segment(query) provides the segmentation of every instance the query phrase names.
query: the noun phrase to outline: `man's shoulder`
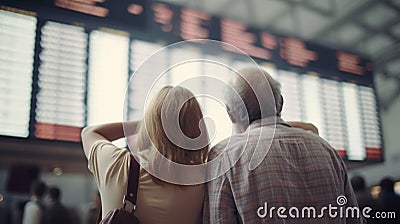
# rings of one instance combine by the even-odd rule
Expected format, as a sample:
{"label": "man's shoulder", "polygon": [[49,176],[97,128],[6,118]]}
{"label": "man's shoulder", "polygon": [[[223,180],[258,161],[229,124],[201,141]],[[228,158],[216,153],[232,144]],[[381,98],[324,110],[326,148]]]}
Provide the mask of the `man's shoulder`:
{"label": "man's shoulder", "polygon": [[311,143],[318,143],[329,148],[332,148],[326,140],[320,136],[310,131],[292,127],[283,127],[281,128],[277,128],[275,134],[274,139],[281,139],[279,140],[285,139],[296,140],[300,140],[306,143],[308,142]]}
{"label": "man's shoulder", "polygon": [[228,151],[232,150],[235,148],[241,147],[246,143],[247,139],[246,139],[244,134],[235,134],[221,141],[211,148],[209,155],[209,160],[211,160],[217,157],[225,151],[227,150]]}
{"label": "man's shoulder", "polygon": [[68,213],[68,209],[63,205],[60,203],[57,203],[50,205],[46,207],[46,211],[48,212],[59,213]]}

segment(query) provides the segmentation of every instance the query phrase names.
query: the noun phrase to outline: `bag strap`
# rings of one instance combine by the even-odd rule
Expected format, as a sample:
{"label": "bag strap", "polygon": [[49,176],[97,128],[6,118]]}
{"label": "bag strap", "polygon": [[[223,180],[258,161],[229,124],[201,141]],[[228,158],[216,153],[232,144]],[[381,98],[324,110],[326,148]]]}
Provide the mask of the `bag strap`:
{"label": "bag strap", "polygon": [[140,166],[132,154],[130,154],[130,166],[129,175],[126,193],[124,196],[123,201],[123,209],[124,209],[129,212],[133,213],[136,208],[137,195],[139,180],[139,176]]}
{"label": "bag strap", "polygon": [[[130,166],[128,179],[127,190],[125,196],[124,194],[123,203],[123,209],[131,213],[133,213],[136,207],[137,194],[139,179],[140,166],[132,154],[130,154]],[[102,207],[100,207],[100,209],[97,220],[97,224],[101,222],[102,218]]]}

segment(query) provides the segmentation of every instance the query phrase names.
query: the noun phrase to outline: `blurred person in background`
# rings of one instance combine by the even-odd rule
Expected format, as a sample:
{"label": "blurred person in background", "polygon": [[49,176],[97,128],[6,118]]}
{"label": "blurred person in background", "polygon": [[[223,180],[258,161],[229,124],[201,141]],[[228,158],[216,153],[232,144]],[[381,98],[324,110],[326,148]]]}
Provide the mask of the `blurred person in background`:
{"label": "blurred person in background", "polygon": [[[355,193],[360,210],[361,210],[366,207],[369,207],[373,209],[373,211],[377,211],[378,209],[377,205],[377,201],[373,198],[369,190],[366,186],[365,180],[362,176],[358,175],[356,175],[351,178],[351,184]],[[381,220],[370,217],[366,219],[367,223],[370,224],[376,224],[381,222],[379,221]]]}
{"label": "blurred person in background", "polygon": [[376,203],[366,186],[366,184],[364,179],[362,176],[356,175],[351,178],[351,182],[354,192],[355,192],[359,207],[361,209],[367,206],[373,208],[377,207],[376,206]]}
{"label": "blurred person in background", "polygon": [[24,224],[42,224],[44,220],[43,219],[44,207],[43,198],[46,192],[47,187],[45,183],[41,181],[35,181],[31,186],[31,198],[29,202],[25,205],[24,210],[22,222]]}
{"label": "blurred person in background", "polygon": [[378,202],[380,206],[390,209],[391,208],[398,208],[400,205],[400,196],[395,193],[394,188],[394,183],[393,179],[389,177],[384,177],[380,182],[381,191],[380,192],[378,198]]}
{"label": "blurred person in background", "polygon": [[97,192],[93,195],[92,200],[92,202],[90,206],[88,211],[87,224],[96,224],[99,214],[101,206],[101,199],[100,194],[101,193]]}
{"label": "blurred person in background", "polygon": [[48,197],[49,201],[44,214],[44,223],[47,224],[66,224],[71,223],[71,220],[69,212],[61,202],[61,192],[59,188],[54,186],[53,186],[49,188],[48,193]]}
{"label": "blurred person in background", "polygon": [[390,212],[394,212],[395,214],[395,218],[379,219],[382,223],[388,223],[399,224],[400,222],[400,196],[396,194],[395,190],[394,189],[394,183],[395,183],[393,179],[389,177],[384,177],[380,182],[381,191],[380,192],[377,200],[379,211]]}

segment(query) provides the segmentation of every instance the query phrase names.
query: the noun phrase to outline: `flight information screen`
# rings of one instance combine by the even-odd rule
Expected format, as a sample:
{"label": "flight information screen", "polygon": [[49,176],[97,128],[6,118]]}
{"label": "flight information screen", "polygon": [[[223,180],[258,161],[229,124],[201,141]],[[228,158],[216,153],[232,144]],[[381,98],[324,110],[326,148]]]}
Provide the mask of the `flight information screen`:
{"label": "flight information screen", "polygon": [[35,125],[35,137],[44,139],[74,141],[79,142],[81,129],[85,126],[86,112],[85,102],[87,59],[87,35],[82,27],[77,27],[49,21],[47,21],[41,29],[41,42],[40,40],[41,51],[39,55],[40,62],[38,76],[38,92],[36,96]]}
{"label": "flight information screen", "polygon": [[347,82],[343,82],[322,78],[318,76],[306,74],[299,74],[282,70],[277,70],[273,68],[265,69],[272,72],[282,85],[282,93],[284,100],[284,105],[282,114],[283,120],[298,120],[310,122],[317,126],[319,130],[319,135],[324,138],[338,151],[340,155],[351,160],[377,159],[382,157],[382,145],[378,113],[376,106],[376,99],[373,87],[362,86]]}
{"label": "flight information screen", "polygon": [[[207,78],[207,74],[218,74],[221,80],[227,81],[231,78],[230,71],[208,62],[214,60],[237,69],[246,66],[228,47],[220,54],[211,53],[197,44],[163,51],[153,66],[170,68],[155,84],[150,95],[146,87],[154,81],[150,78],[154,70],[147,68],[141,71],[143,77],[129,85],[129,81],[145,60],[166,45],[182,40],[204,38],[219,40],[235,46],[249,55],[282,84],[282,94],[284,98],[283,119],[290,121],[305,121],[315,124],[324,138],[334,147],[343,158],[354,161],[383,161],[383,146],[379,115],[370,62],[362,56],[341,50],[327,48],[295,38],[275,34],[248,26],[238,21],[218,17],[193,9],[181,7],[157,1],[123,0],[120,5],[111,1],[92,1],[42,0],[34,4],[27,0],[17,1],[4,0],[0,6],[0,135],[23,138],[28,140],[43,139],[51,141],[80,142],[80,131],[87,125],[143,118],[145,99],[150,99],[162,86],[180,84],[187,87],[196,94],[206,92],[220,99],[223,97],[222,85],[214,80]],[[206,122],[208,127],[214,126],[218,131],[211,136],[214,144],[231,135],[232,129],[223,103],[207,97],[198,97],[205,115],[214,119],[213,125]],[[207,60],[171,67],[188,56]],[[197,82],[185,82],[191,78]]]}
{"label": "flight information screen", "polygon": [[125,91],[128,80],[129,37],[120,34],[116,34],[103,31],[95,30],[90,33],[89,44],[89,59],[88,64],[89,68],[88,72],[87,97],[87,107],[88,111],[87,116],[87,125],[93,125],[110,122],[123,121]]}
{"label": "flight information screen", "polygon": [[18,14],[2,10],[0,12],[0,101],[0,134],[5,135],[21,137],[27,137],[29,134],[30,110],[31,106],[32,84],[34,65],[34,55],[37,19],[34,16]]}

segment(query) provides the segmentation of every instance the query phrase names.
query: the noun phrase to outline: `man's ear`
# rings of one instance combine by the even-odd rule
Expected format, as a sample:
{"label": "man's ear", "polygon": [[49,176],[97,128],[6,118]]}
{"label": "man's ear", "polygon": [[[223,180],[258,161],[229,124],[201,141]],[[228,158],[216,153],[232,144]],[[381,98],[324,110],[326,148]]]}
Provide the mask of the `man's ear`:
{"label": "man's ear", "polygon": [[237,123],[237,121],[229,111],[227,111],[227,112],[232,123],[235,124]]}
{"label": "man's ear", "polygon": [[277,108],[278,111],[277,112],[278,115],[280,115],[282,111],[284,102],[283,96],[281,94],[280,97],[280,108]]}
{"label": "man's ear", "polygon": [[233,129],[235,134],[236,133],[242,133],[247,129],[239,122],[238,121],[228,110],[228,114],[232,123]]}

